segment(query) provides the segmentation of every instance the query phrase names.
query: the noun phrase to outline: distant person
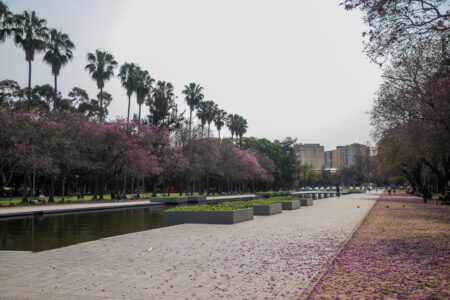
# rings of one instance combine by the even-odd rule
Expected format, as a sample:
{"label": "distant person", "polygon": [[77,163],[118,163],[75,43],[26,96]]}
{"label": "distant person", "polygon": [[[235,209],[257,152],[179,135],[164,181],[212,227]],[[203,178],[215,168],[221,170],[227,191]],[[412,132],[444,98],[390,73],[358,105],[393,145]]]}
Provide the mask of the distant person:
{"label": "distant person", "polygon": [[45,197],[43,193],[41,192],[38,197],[38,201],[41,202],[42,206],[45,202]]}
{"label": "distant person", "polygon": [[428,199],[429,199],[430,193],[428,189],[428,186],[425,184],[423,187],[422,191],[423,199],[424,203],[427,203]]}
{"label": "distant person", "polygon": [[340,188],[338,185],[336,189],[337,195],[339,198],[340,196]]}
{"label": "distant person", "polygon": [[393,189],[389,186],[388,185],[387,190],[389,195],[391,195],[391,189]]}
{"label": "distant person", "polygon": [[396,193],[396,188],[394,186],[393,191],[394,196]]}

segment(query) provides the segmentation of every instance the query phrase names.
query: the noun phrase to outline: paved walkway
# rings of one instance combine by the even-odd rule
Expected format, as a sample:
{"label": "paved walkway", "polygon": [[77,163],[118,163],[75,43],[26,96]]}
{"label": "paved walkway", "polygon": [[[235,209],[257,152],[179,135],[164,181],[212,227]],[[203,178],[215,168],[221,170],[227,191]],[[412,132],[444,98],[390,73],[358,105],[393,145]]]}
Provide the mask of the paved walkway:
{"label": "paved walkway", "polygon": [[184,224],[104,239],[36,253],[0,252],[0,299],[210,299],[276,299],[297,298],[314,275],[335,252],[373,205],[378,195],[350,195],[345,197],[316,200],[312,206],[268,217],[257,217],[252,221],[230,225]]}

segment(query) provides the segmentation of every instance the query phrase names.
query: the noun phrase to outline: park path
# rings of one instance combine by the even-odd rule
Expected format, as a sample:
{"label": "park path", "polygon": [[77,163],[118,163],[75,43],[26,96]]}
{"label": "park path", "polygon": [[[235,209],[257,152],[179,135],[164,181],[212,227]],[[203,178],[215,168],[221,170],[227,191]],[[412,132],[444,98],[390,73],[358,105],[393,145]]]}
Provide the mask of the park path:
{"label": "park path", "polygon": [[113,237],[37,253],[0,252],[0,299],[219,299],[294,299],[298,297],[325,263],[335,254],[345,240],[371,209],[378,196],[367,194],[315,200],[314,205],[294,211],[285,211],[281,214],[267,217],[257,217],[252,221],[229,225],[185,224]]}

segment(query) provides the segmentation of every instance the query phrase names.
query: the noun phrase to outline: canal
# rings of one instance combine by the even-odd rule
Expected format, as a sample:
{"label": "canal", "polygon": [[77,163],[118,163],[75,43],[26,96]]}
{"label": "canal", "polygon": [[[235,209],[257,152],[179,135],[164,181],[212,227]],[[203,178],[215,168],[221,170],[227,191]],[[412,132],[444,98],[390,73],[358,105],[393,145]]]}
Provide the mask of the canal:
{"label": "canal", "polygon": [[35,252],[68,246],[74,244],[95,240],[106,237],[114,236],[163,227],[168,226],[163,224],[162,219],[162,212],[170,207],[163,205],[155,205],[151,206],[127,208],[83,212],[22,217],[18,218],[0,219],[0,250],[27,251],[31,251]]}

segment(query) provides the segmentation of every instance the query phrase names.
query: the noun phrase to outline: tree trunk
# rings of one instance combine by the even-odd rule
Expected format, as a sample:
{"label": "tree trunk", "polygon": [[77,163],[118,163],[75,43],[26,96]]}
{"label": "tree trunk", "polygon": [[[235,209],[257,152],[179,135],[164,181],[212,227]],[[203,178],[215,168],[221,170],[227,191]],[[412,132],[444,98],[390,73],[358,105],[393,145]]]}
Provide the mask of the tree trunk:
{"label": "tree trunk", "polygon": [[128,98],[129,98],[128,105],[128,111],[127,118],[127,122],[129,122],[130,112],[131,99],[131,95],[129,95]]}
{"label": "tree trunk", "polygon": [[61,196],[64,197],[65,195],[65,182],[66,176],[62,176],[61,185]]}
{"label": "tree trunk", "polygon": [[23,188],[22,193],[22,202],[27,202],[28,200],[28,178],[29,174],[28,169],[24,174]]}
{"label": "tree trunk", "polygon": [[99,199],[102,200],[104,199],[104,191],[105,189],[104,180],[103,176],[100,176],[100,188]]}
{"label": "tree trunk", "polygon": [[31,81],[32,65],[31,60],[28,61],[29,66],[29,70],[28,83],[28,106],[27,104],[28,112],[32,111],[31,110]]}
{"label": "tree trunk", "polygon": [[191,136],[191,127],[192,113],[192,109],[190,109],[190,113],[189,126],[189,140]]}
{"label": "tree trunk", "polygon": [[218,136],[220,142],[220,130],[218,130]]}
{"label": "tree trunk", "polygon": [[50,177],[50,187],[49,202],[54,202],[55,188],[55,182],[54,177],[52,174]]}
{"label": "tree trunk", "polygon": [[138,120],[140,124],[141,116],[141,108],[142,104],[139,104],[139,111]]}
{"label": "tree trunk", "polygon": [[98,196],[97,198],[98,192],[98,178],[96,178],[94,187],[93,196],[92,200],[97,200]]}
{"label": "tree trunk", "polygon": [[54,96],[53,109],[54,111],[57,107],[57,75],[54,75]]}
{"label": "tree trunk", "polygon": [[208,123],[208,129],[207,136],[209,140],[210,137],[210,123]]}
{"label": "tree trunk", "polygon": [[102,122],[103,118],[103,93],[102,94],[103,88],[100,88],[100,122]]}
{"label": "tree trunk", "polygon": [[126,180],[126,174],[124,171],[123,176],[123,188],[122,193],[126,195],[126,183],[127,185]]}

